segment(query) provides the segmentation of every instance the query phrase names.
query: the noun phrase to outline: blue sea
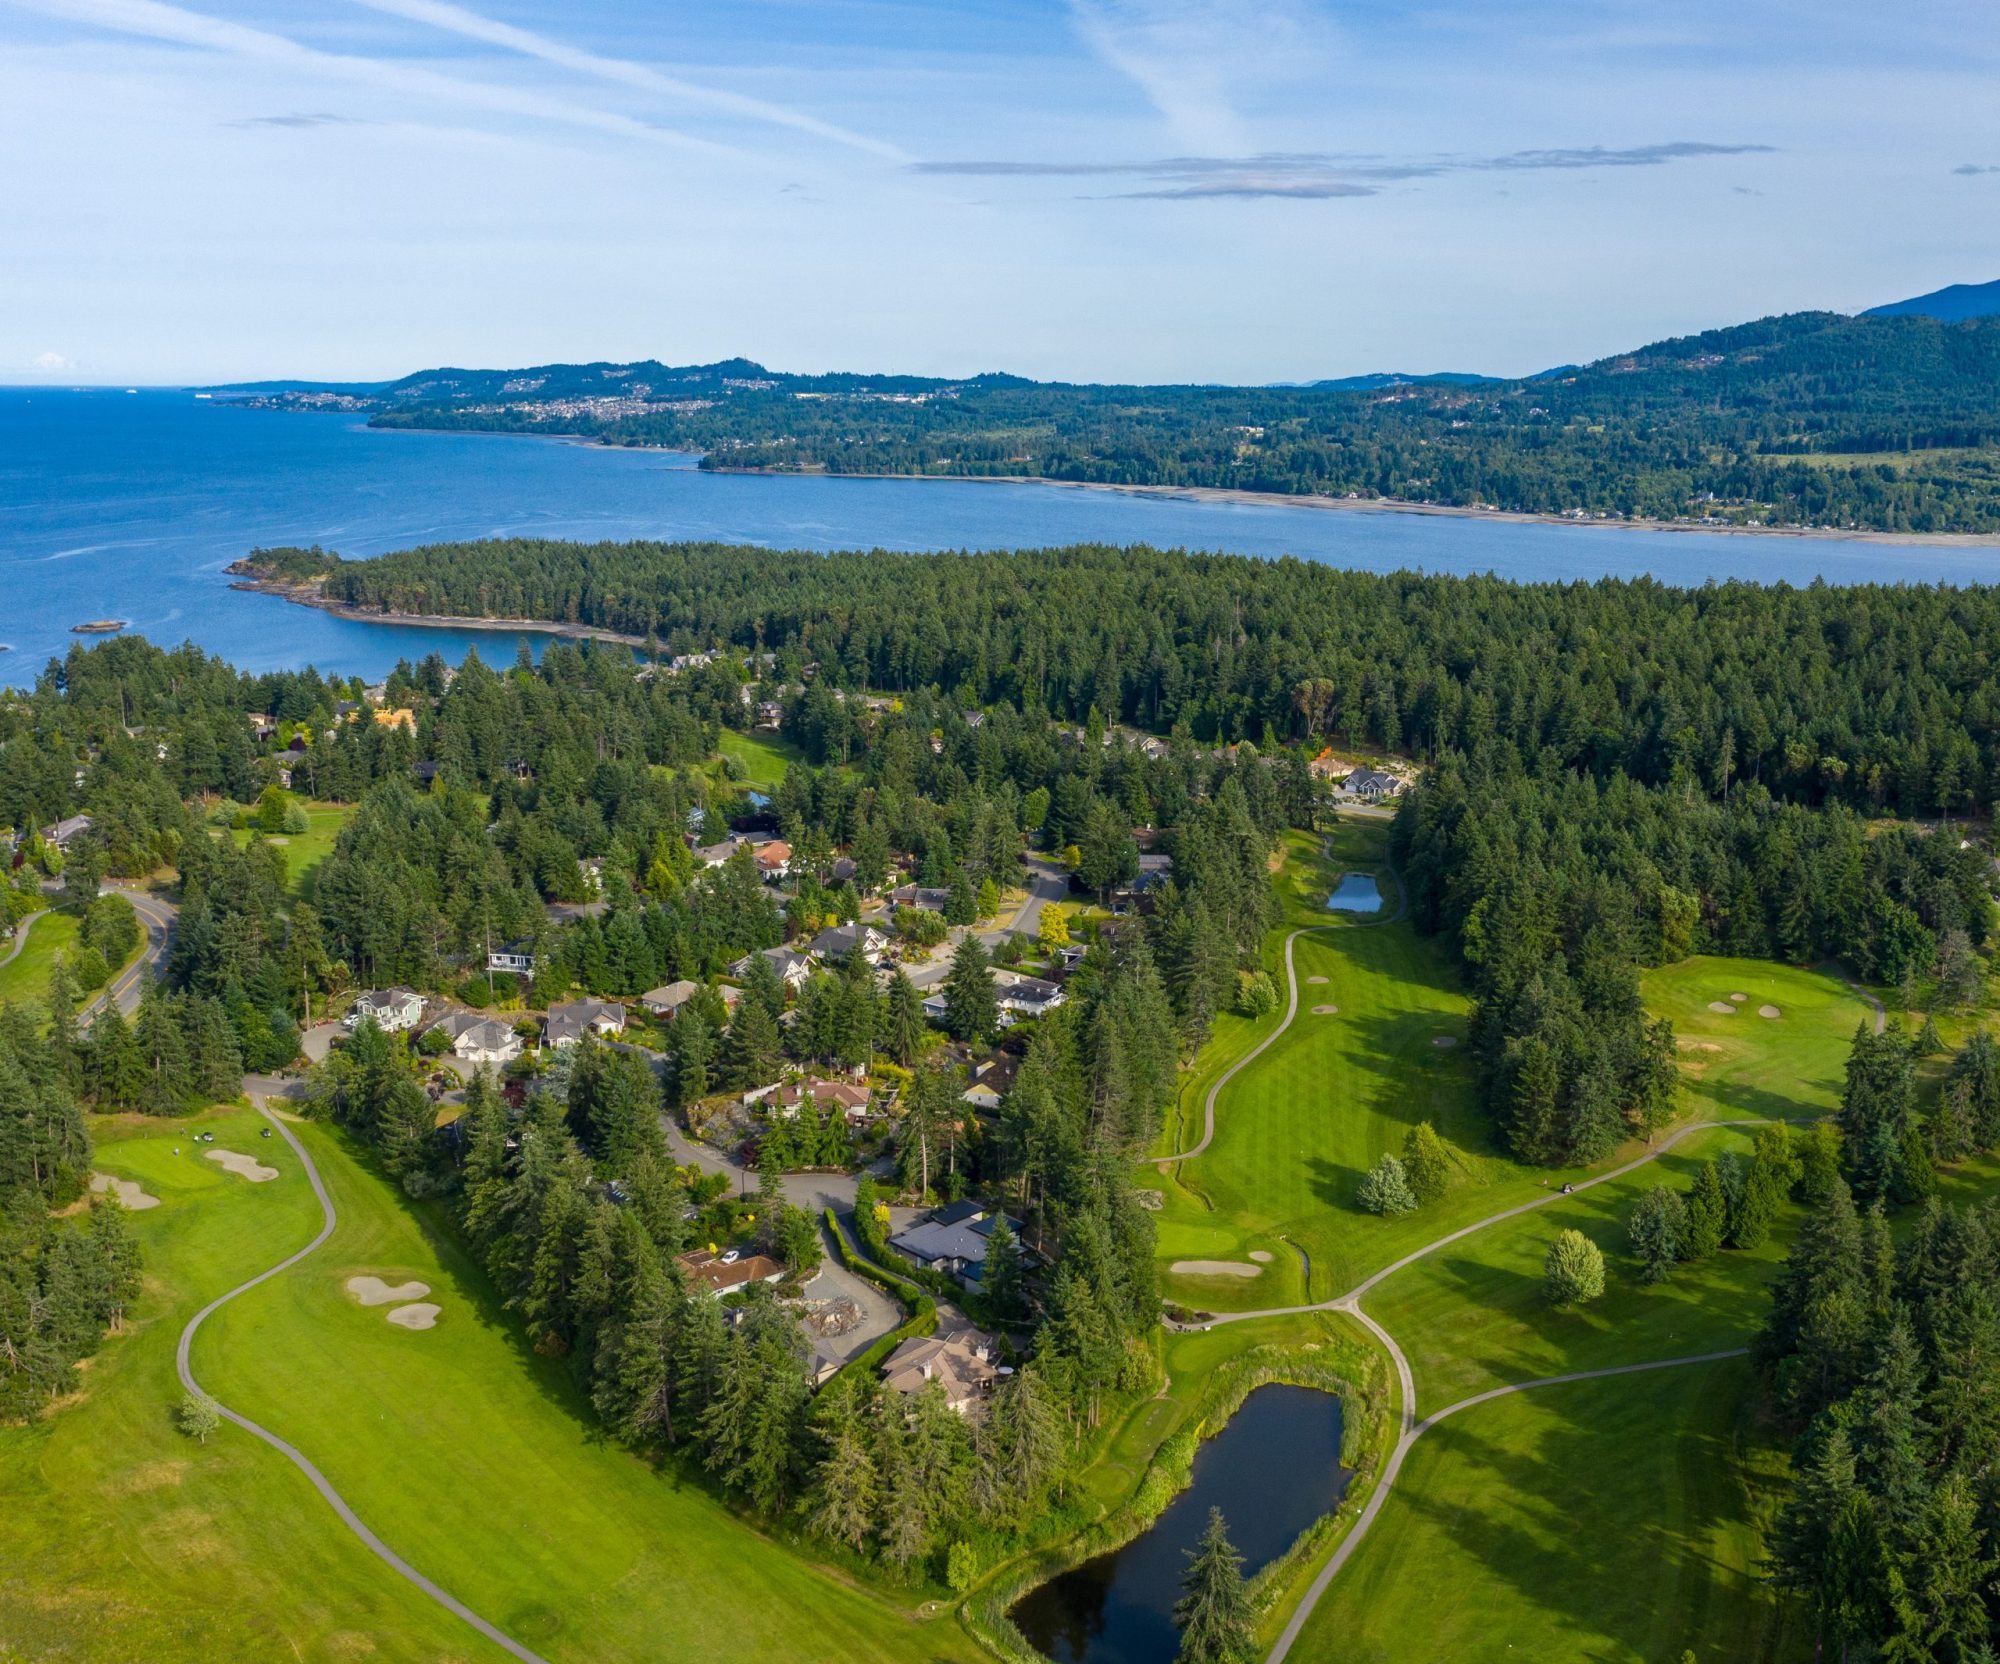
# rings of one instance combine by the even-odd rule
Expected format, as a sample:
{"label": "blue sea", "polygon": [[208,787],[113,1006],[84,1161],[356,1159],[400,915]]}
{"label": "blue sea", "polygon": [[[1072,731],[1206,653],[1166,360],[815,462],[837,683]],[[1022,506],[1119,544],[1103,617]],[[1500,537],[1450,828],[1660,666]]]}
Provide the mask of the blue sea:
{"label": "blue sea", "polygon": [[1649,574],[1678,585],[1719,579],[1990,582],[2000,578],[2000,548],[1715,535],[1196,500],[1023,484],[701,474],[690,456],[494,436],[373,431],[357,416],[253,411],[178,391],[0,389],[0,644],[0,684],[25,685],[78,638],[69,627],[86,619],[118,618],[162,645],[190,640],[252,671],[306,665],[373,677],[436,648],[455,661],[474,643],[488,659],[512,660],[516,644],[504,634],[355,623],[231,588],[223,568],[259,545],[315,543],[358,558],[425,541],[491,536],[708,538],[807,548],[973,549],[1101,541],[1308,558],[1357,569],[1479,573],[1542,581]]}

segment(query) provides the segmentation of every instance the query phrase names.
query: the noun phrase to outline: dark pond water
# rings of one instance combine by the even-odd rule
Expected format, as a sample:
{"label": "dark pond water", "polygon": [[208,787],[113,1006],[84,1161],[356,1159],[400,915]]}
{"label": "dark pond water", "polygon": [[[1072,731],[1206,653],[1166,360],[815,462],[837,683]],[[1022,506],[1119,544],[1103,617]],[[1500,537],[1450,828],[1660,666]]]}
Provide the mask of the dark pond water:
{"label": "dark pond water", "polygon": [[1370,913],[1380,910],[1383,900],[1378,881],[1371,875],[1350,873],[1343,876],[1339,884],[1327,898],[1326,906],[1334,911]]}
{"label": "dark pond water", "polygon": [[1179,1640],[1171,1615],[1188,1562],[1212,1506],[1222,1508],[1232,1542],[1244,1557],[1246,1578],[1282,1554],[1309,1524],[1336,1505],[1350,1476],[1340,1465],[1341,1413],[1339,1400],[1320,1391],[1272,1384],[1255,1390],[1221,1431],[1201,1445],[1190,1484],[1143,1535],[1036,1588],[1015,1605],[1010,1616],[1029,1642],[1059,1664],[1172,1664]]}

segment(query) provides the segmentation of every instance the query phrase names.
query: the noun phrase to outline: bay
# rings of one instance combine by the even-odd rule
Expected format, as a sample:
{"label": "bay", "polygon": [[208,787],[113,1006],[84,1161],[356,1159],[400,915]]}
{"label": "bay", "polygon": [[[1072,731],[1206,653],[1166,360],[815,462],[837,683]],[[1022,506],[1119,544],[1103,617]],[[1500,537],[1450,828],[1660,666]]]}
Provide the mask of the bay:
{"label": "bay", "polygon": [[475,644],[487,659],[512,659],[515,641],[503,633],[358,623],[230,588],[223,568],[258,545],[316,543],[356,558],[428,541],[494,536],[715,539],[791,547],[919,550],[1139,542],[1267,557],[1289,554],[1367,571],[1491,572],[1526,581],[1650,575],[1677,585],[1717,580],[1990,582],[2000,578],[2000,547],[1707,534],[1236,502],[1025,484],[703,474],[690,456],[518,438],[370,430],[360,416],[252,411],[178,391],[0,389],[0,644],[0,685],[25,685],[75,641],[74,623],[112,617],[165,646],[188,639],[252,672],[305,665],[372,677],[435,648],[454,661]]}

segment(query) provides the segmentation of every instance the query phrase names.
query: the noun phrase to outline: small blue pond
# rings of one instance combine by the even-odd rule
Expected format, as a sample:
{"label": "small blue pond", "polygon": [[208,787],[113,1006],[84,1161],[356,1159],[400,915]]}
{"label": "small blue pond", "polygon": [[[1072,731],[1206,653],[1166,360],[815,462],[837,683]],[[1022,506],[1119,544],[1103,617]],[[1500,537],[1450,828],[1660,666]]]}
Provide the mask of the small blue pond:
{"label": "small blue pond", "polygon": [[1378,880],[1369,874],[1349,873],[1343,876],[1338,885],[1327,898],[1326,907],[1336,911],[1366,913],[1379,911],[1383,905],[1383,897]]}
{"label": "small blue pond", "polygon": [[1180,1641],[1171,1615],[1189,1560],[1213,1506],[1223,1510],[1230,1539],[1243,1558],[1247,1578],[1282,1554],[1313,1521],[1336,1506],[1350,1476],[1340,1465],[1341,1411],[1339,1399],[1312,1389],[1273,1385],[1255,1389],[1221,1431],[1201,1445],[1189,1484],[1146,1532],[1120,1548],[1084,1563],[1032,1590],[1017,1603],[1009,1614],[1029,1643],[1059,1664],[1172,1664]]}

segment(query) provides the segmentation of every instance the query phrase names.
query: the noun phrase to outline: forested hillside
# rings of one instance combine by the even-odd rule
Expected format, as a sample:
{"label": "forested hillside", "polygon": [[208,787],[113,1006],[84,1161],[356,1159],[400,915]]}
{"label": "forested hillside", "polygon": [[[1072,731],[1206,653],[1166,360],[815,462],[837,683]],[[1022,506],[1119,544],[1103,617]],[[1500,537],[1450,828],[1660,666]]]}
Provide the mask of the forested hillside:
{"label": "forested hillside", "polygon": [[1067,385],[990,374],[957,381],[901,376],[793,376],[741,359],[703,366],[557,364],[516,371],[430,370],[376,390],[262,394],[265,402],[369,409],[377,425],[587,435],[611,443],[703,451],[705,467],[903,474],[1039,477],[1078,482],[1330,494],[1555,514],[1957,533],[2000,526],[2000,321],[1800,313],[1666,341],[1576,369],[1516,382],[1439,377],[1379,386],[1240,387]]}

